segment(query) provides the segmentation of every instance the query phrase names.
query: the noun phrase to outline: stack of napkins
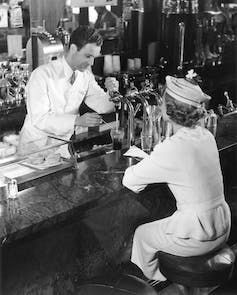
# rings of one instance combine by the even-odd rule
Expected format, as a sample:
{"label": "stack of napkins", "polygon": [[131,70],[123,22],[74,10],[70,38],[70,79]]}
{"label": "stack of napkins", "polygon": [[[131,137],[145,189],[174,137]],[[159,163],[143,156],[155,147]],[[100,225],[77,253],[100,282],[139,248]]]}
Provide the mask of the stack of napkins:
{"label": "stack of napkins", "polygon": [[141,150],[141,149],[134,145],[132,146],[131,146],[127,152],[123,154],[124,156],[133,157],[140,158],[142,159],[148,157],[146,156],[150,156],[145,152]]}

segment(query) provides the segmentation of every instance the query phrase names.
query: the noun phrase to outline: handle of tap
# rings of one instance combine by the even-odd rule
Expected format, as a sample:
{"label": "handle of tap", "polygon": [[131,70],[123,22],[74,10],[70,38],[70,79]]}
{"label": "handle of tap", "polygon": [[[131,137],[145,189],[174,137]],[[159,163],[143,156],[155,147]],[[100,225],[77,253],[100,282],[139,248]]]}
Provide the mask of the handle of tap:
{"label": "handle of tap", "polygon": [[227,99],[226,106],[230,111],[233,111],[234,110],[234,106],[232,101],[229,97],[229,95],[227,91],[226,92],[225,90],[224,95],[226,98]]}
{"label": "handle of tap", "polygon": [[224,93],[225,98],[226,96],[227,101],[230,99],[229,96],[228,92],[226,90]]}

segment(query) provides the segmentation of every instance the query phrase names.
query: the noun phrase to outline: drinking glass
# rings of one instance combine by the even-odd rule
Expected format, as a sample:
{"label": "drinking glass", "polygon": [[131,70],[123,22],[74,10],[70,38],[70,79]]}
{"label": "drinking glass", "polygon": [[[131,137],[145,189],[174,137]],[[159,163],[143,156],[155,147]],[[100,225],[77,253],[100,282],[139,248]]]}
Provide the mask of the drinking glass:
{"label": "drinking glass", "polygon": [[152,146],[152,134],[148,134],[141,132],[141,147],[143,151],[149,154],[151,152]]}
{"label": "drinking glass", "polygon": [[119,129],[114,128],[113,130],[112,128],[110,133],[112,141],[113,147],[114,150],[118,150],[122,149],[122,147],[124,136],[124,130],[121,128],[117,128]]}

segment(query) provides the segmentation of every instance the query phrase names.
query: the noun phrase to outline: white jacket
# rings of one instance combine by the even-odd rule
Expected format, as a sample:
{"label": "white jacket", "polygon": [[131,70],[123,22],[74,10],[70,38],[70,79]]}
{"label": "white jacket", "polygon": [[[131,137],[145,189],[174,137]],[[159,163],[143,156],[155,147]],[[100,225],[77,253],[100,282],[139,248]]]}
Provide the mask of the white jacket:
{"label": "white jacket", "polygon": [[185,128],[179,129],[176,134],[155,147],[154,151],[147,157],[137,164],[126,169],[122,184],[135,192],[141,192],[148,184],[157,183],[167,183],[176,200],[177,210],[173,215],[167,218],[166,229],[165,230],[166,234],[172,234],[180,238],[193,238],[201,241],[214,240],[230,231],[230,210],[224,198],[223,180],[220,165],[218,151],[214,137],[207,129],[200,127],[193,128],[195,129]]}
{"label": "white jacket", "polygon": [[98,113],[105,113],[113,111],[114,105],[108,100],[109,96],[97,83],[92,73],[88,69],[84,72],[76,71],[76,79],[72,86],[70,80],[72,74],[72,70],[64,58],[62,58],[38,67],[32,73],[26,88],[27,102],[27,113],[23,127],[20,134],[19,150],[25,153],[33,148],[44,146],[47,142],[47,136],[50,135],[61,137],[65,139],[69,139],[73,133],[74,129],[74,123],[83,99],[87,105]]}

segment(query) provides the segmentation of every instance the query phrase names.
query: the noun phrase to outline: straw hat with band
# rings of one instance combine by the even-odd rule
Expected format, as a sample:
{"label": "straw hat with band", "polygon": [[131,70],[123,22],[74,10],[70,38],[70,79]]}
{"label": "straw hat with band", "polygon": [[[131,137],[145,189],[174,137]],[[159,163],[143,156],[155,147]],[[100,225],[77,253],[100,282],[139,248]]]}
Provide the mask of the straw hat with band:
{"label": "straw hat with band", "polygon": [[166,88],[165,92],[173,98],[179,101],[196,107],[200,107],[202,103],[203,103],[211,99],[211,97],[204,93],[201,89],[198,84],[188,81],[188,79],[182,78],[178,78],[170,76],[166,76]]}

